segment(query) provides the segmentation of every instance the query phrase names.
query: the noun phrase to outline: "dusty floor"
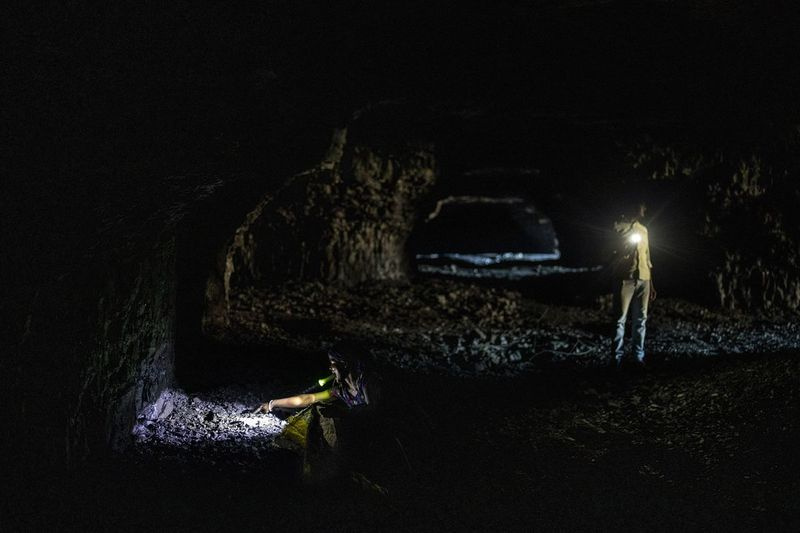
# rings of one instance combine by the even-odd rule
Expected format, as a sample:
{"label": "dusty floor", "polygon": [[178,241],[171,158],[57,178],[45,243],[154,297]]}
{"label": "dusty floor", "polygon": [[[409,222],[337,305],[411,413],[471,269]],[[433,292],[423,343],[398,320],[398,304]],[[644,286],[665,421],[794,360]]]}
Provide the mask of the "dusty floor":
{"label": "dusty floor", "polygon": [[226,387],[206,392],[189,395],[181,390],[165,390],[158,401],[139,417],[139,422],[134,428],[134,452],[143,456],[184,463],[198,457],[211,465],[223,464],[228,467],[246,470],[249,466],[262,460],[269,454],[275,451],[274,439],[282,430],[285,422],[271,414],[254,414],[254,408],[272,397],[277,390],[268,386],[253,384],[246,386]]}
{"label": "dusty floor", "polygon": [[[216,332],[220,338],[237,345],[284,345],[313,351],[338,338],[356,338],[371,349],[377,358],[397,368],[457,376],[515,376],[554,368],[591,369],[607,364],[612,326],[610,295],[597,294],[574,305],[541,301],[525,294],[526,285],[516,285],[520,290],[426,278],[415,283],[369,284],[351,288],[308,283],[287,285],[278,290],[252,289],[236,294],[232,302],[231,324]],[[740,313],[715,311],[682,300],[663,298],[651,305],[648,321],[647,349],[655,363],[678,363],[700,358],[792,351],[800,350],[800,323],[795,316],[765,319]],[[545,290],[550,286],[572,286],[574,292],[587,283],[594,285],[593,271],[566,281],[558,276],[539,280]],[[569,299],[566,291],[561,300]]]}
{"label": "dusty floor", "polygon": [[[796,531],[800,528],[800,377],[798,326],[794,319],[768,320],[713,311],[678,300],[658,301],[651,314],[649,346],[658,363],[649,372],[609,372],[604,366],[608,313],[602,302],[579,305],[544,304],[510,291],[428,281],[416,286],[362,287],[360,296],[331,289],[297,288],[290,307],[284,294],[264,297],[231,333],[252,344],[294,335],[296,342],[310,347],[333,332],[368,340],[389,365],[384,378],[393,405],[386,418],[382,452],[366,476],[385,490],[385,495],[361,482],[346,480],[328,487],[306,487],[297,483],[298,458],[272,445],[282,420],[270,415],[250,415],[247,410],[272,395],[284,394],[319,375],[261,378],[268,368],[253,373],[244,366],[237,384],[189,393],[172,390],[141,419],[133,454],[110,458],[75,478],[55,484],[42,498],[51,505],[16,517],[28,530],[57,520],[62,530],[118,530],[215,531],[236,529],[270,531],[321,529],[340,531],[381,530],[704,530],[751,530]],[[258,314],[281,328],[247,330],[243,325]],[[487,371],[475,377],[482,352]],[[448,346],[450,358],[438,359]]]}
{"label": "dusty floor", "polygon": [[[608,376],[599,372],[558,372],[546,375],[482,380],[413,374],[402,376],[403,409],[394,411],[387,423],[386,452],[392,451],[395,438],[402,442],[405,460],[392,453],[368,475],[388,492],[384,495],[351,480],[323,488],[299,486],[295,480],[297,462],[293,455],[248,449],[245,441],[222,439],[185,446],[178,455],[154,447],[149,454],[114,459],[91,472],[54,499],[57,503],[28,524],[58,512],[63,529],[213,531],[236,529],[274,531],[321,528],[337,531],[384,530],[621,530],[749,530],[796,531],[800,523],[800,359],[793,355],[766,354],[667,368],[645,375]],[[234,389],[213,396],[223,406]]]}

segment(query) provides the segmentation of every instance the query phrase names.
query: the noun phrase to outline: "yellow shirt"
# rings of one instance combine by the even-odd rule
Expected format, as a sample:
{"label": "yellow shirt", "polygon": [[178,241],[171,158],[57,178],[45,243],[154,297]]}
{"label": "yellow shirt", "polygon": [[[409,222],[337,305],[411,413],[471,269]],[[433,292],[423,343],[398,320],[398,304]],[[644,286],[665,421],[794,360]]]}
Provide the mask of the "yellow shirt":
{"label": "yellow shirt", "polygon": [[626,244],[634,242],[635,235],[639,236],[638,240],[635,244],[635,253],[632,254],[632,259],[626,277],[632,279],[650,280],[652,264],[650,257],[648,232],[645,226],[638,222],[631,223],[629,222],[621,222],[615,223],[615,229]]}

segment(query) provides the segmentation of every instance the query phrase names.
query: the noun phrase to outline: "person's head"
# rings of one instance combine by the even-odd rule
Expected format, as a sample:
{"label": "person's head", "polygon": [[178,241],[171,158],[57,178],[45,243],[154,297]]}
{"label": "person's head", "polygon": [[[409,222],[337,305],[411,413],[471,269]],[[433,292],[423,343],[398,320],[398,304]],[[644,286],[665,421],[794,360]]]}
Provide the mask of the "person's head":
{"label": "person's head", "polygon": [[625,208],[623,214],[623,218],[632,221],[642,221],[646,214],[647,206],[645,202],[641,200],[633,200],[628,203]]}
{"label": "person's head", "polygon": [[351,341],[342,341],[335,344],[329,348],[327,353],[330,365],[330,369],[336,380],[341,382],[349,376],[356,377],[364,372],[364,368],[366,357],[366,353],[362,347]]}

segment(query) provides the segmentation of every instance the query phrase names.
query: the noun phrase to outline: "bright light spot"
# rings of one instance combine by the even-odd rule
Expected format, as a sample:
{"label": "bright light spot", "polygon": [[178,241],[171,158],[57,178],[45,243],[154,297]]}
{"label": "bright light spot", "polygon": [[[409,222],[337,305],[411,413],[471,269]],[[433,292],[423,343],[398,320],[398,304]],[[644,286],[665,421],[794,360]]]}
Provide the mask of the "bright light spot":
{"label": "bright light spot", "polygon": [[256,428],[268,430],[267,433],[279,433],[285,423],[273,416],[260,416],[256,417],[246,416],[233,417],[233,419],[251,428]]}
{"label": "bright light spot", "polygon": [[637,244],[642,241],[642,236],[638,233],[632,233],[628,238],[629,242],[633,244]]}

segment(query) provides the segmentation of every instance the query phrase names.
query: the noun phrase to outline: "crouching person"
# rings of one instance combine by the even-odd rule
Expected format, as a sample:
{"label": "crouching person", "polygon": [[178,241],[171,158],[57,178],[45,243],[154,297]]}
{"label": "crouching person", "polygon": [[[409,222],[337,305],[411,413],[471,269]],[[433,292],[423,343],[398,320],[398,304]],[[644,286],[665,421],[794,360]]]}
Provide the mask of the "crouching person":
{"label": "crouching person", "polygon": [[270,412],[276,409],[306,408],[290,419],[284,432],[300,449],[303,456],[303,480],[310,483],[323,483],[348,474],[359,480],[366,479],[361,472],[368,469],[375,456],[378,420],[378,412],[380,405],[380,384],[377,375],[372,371],[369,358],[366,352],[355,343],[337,343],[328,350],[329,367],[333,377],[330,388],[321,392],[302,394],[286,398],[273,399],[259,407],[259,412]]}

